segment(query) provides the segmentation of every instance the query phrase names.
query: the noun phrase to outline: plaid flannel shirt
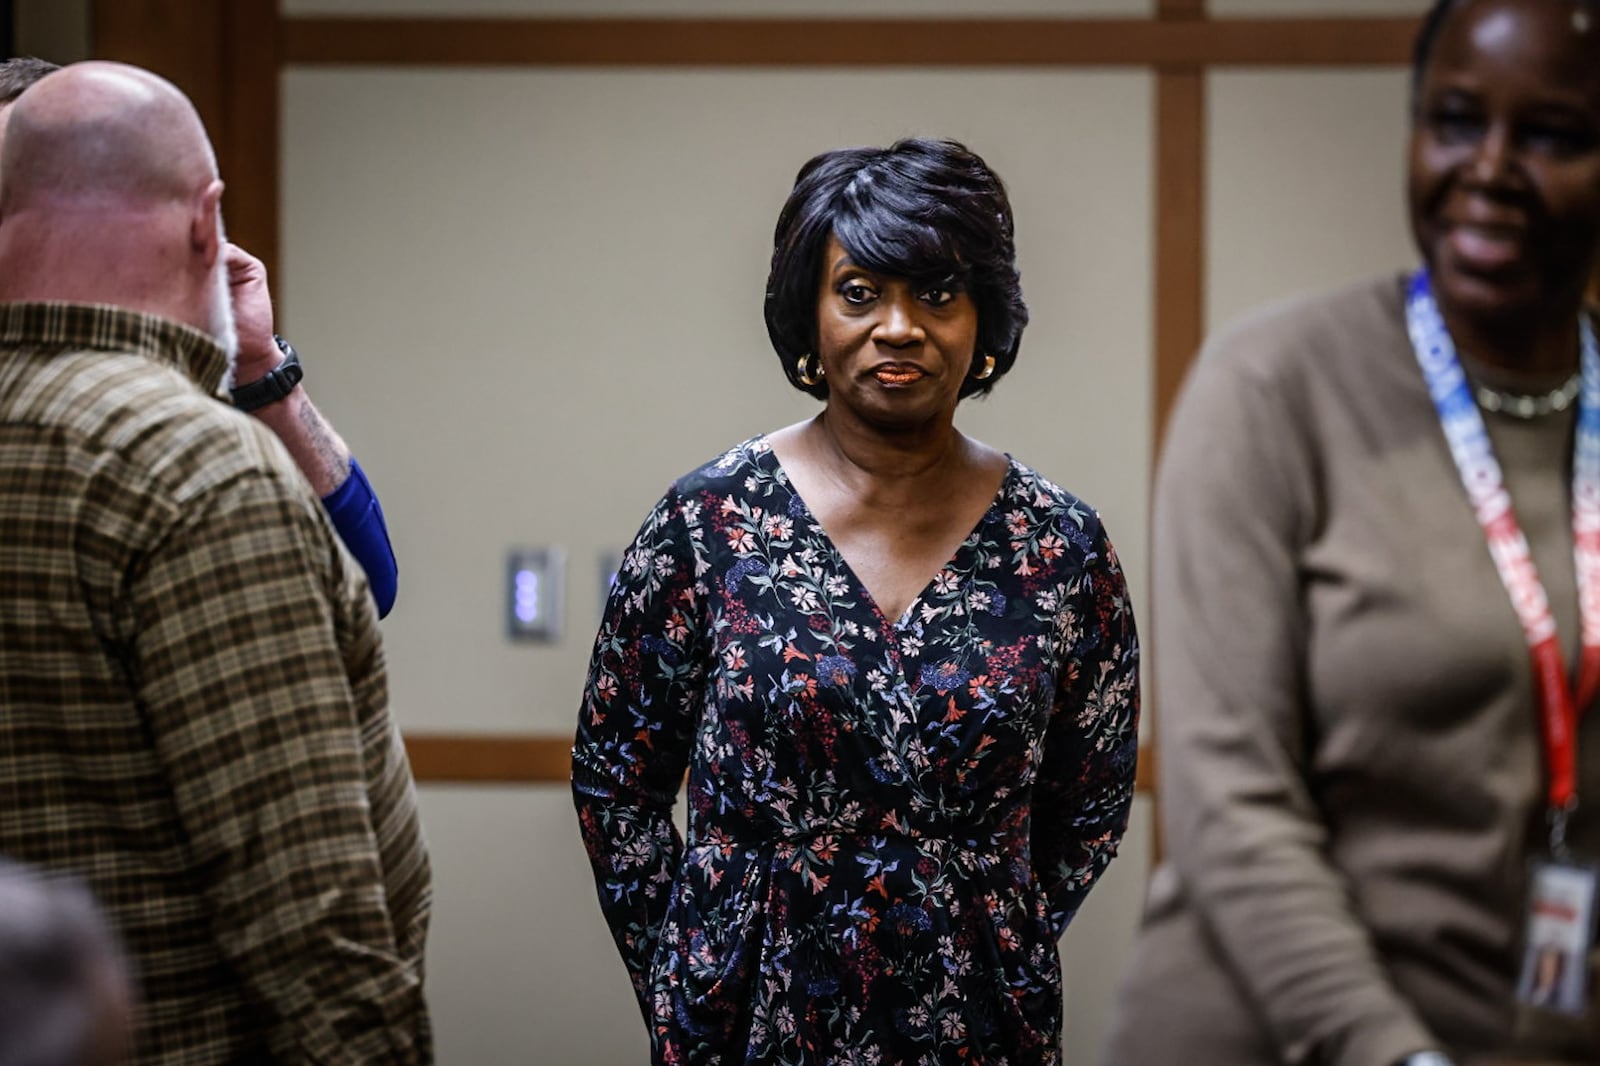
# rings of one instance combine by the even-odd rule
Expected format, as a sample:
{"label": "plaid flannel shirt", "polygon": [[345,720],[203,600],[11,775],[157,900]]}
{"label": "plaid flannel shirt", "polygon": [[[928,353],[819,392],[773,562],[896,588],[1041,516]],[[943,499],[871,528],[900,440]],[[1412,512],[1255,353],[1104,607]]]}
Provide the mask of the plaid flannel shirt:
{"label": "plaid flannel shirt", "polygon": [[422,956],[429,909],[429,871],[408,763],[387,709],[386,681],[375,616],[359,569],[340,548],[316,497],[271,433],[219,400],[227,359],[209,337],[173,322],[108,307],[20,303],[0,307],[0,853],[84,878],[95,891],[127,946],[140,984],[139,1063],[423,1063],[431,1061],[431,1036],[422,991]]}

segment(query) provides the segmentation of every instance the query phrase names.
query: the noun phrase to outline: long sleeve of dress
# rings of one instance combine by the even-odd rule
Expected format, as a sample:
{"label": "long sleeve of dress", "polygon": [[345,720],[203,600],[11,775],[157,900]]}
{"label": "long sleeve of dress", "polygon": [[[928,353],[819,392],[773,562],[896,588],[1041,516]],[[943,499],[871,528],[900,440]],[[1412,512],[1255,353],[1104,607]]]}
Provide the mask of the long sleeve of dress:
{"label": "long sleeve of dress", "polygon": [[1155,499],[1154,544],[1160,794],[1167,845],[1183,886],[1286,1063],[1373,1066],[1435,1044],[1409,1004],[1396,992],[1352,906],[1349,887],[1325,856],[1330,837],[1307,781],[1313,733],[1306,704],[1308,627],[1301,604],[1301,549],[1315,533],[1318,468],[1302,412],[1269,379],[1202,359],[1169,428]]}
{"label": "long sleeve of dress", "polygon": [[1054,707],[1035,793],[1031,840],[1034,867],[1048,899],[1052,929],[1059,938],[1094,884],[1115,855],[1128,820],[1134,789],[1138,742],[1140,653],[1131,604],[1117,554],[1097,519],[1085,533],[1092,541],[1088,565],[1078,580],[1068,607],[1070,634],[1076,638]]}
{"label": "long sleeve of dress", "polygon": [[605,916],[645,1012],[648,974],[684,847],[673,817],[673,807],[687,763],[700,704],[706,668],[698,653],[704,641],[699,615],[702,600],[697,590],[698,505],[669,493],[650,515],[624,557],[598,633],[583,694],[573,760],[574,799]]}

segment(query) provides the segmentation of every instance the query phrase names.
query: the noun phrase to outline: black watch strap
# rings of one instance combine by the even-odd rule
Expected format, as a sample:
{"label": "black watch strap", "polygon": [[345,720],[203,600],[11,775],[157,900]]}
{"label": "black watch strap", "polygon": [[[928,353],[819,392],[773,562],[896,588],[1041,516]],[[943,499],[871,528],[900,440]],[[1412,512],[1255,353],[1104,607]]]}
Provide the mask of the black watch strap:
{"label": "black watch strap", "polygon": [[298,355],[294,348],[281,337],[274,335],[274,340],[283,355],[283,359],[277,367],[256,381],[230,389],[234,407],[245,412],[251,412],[286,397],[303,378],[304,372]]}

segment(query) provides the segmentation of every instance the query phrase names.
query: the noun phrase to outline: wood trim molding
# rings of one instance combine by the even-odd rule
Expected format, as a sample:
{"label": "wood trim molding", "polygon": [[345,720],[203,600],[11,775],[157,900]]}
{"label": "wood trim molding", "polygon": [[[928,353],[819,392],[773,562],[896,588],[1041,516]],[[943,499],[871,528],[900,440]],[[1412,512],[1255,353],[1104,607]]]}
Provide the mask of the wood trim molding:
{"label": "wood trim molding", "polygon": [[291,64],[646,66],[844,66],[848,67],[1130,65],[1390,65],[1407,63],[1417,18],[1149,19],[708,19],[409,18],[381,19],[303,17],[283,20],[284,60]]}
{"label": "wood trim molding", "polygon": [[570,780],[572,737],[560,735],[508,735],[419,734],[405,736],[405,743],[413,774],[419,782],[503,784],[564,784]]}
{"label": "wood trim molding", "polygon": [[[418,783],[441,784],[566,785],[570,779],[572,739],[565,735],[513,734],[509,735],[471,734],[407,734],[405,743],[413,774]],[[1141,748],[1136,787],[1141,793],[1149,790],[1153,781],[1152,754]]]}

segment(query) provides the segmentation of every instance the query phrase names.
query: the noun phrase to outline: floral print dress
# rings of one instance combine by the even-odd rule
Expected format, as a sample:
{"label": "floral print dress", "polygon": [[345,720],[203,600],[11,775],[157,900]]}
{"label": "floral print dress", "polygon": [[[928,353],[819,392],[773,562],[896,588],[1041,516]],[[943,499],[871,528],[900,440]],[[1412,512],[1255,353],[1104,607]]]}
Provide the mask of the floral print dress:
{"label": "floral print dress", "polygon": [[[1138,644],[1121,570],[1095,512],[1014,459],[987,514],[899,620],[884,617],[794,490],[765,439],[757,437],[679,481],[654,508],[625,556],[599,632],[582,702],[573,766],[573,791],[604,914],[635,985],[657,1064],[965,1064],[993,1066],[1058,1063],[1062,1006],[1056,941],[1114,853],[1130,809],[1137,748]],[[687,771],[688,842],[679,835],[672,808]]]}

